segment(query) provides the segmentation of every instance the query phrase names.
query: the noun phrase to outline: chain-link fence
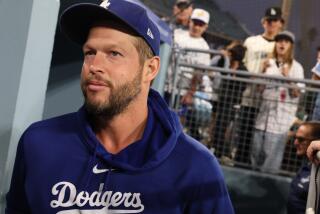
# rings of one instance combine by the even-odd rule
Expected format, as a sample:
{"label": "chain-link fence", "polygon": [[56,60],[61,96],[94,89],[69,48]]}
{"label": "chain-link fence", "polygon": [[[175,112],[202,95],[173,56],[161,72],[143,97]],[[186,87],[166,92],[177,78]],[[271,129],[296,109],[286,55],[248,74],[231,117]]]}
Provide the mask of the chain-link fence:
{"label": "chain-link fence", "polygon": [[[227,69],[227,62],[223,68],[215,66],[206,66],[183,63],[179,60],[186,51],[200,51],[195,49],[183,49],[176,52],[174,76],[174,85],[171,97],[171,105],[179,114],[182,125],[187,133],[207,146],[216,156],[222,164],[283,175],[289,175],[295,173],[301,165],[302,158],[297,156],[293,142],[295,131],[302,121],[310,120],[314,108],[316,95],[320,92],[320,83],[311,80],[290,78],[261,74],[254,74],[250,72]],[[207,52],[214,55],[221,54],[217,51],[212,50]],[[208,88],[208,81],[211,86]]]}

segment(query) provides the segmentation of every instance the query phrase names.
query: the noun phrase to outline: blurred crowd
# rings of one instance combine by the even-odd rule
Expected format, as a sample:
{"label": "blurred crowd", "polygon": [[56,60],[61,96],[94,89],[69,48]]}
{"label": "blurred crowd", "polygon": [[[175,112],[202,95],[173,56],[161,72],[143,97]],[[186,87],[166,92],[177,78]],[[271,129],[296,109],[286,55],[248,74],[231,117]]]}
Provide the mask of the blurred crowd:
{"label": "blurred crowd", "polygon": [[[165,97],[169,105],[178,108],[182,124],[191,136],[204,143],[222,163],[228,164],[268,173],[280,174],[283,167],[285,156],[296,157],[300,160],[299,165],[300,169],[294,168],[295,177],[292,183],[288,206],[289,213],[304,213],[310,174],[310,163],[306,157],[306,151],[308,146],[313,140],[320,139],[320,125],[316,122],[320,120],[320,93],[313,93],[312,104],[309,111],[303,115],[299,115],[299,108],[302,98],[305,97],[307,84],[298,80],[305,80],[303,66],[296,60],[294,51],[296,43],[296,39],[294,33],[284,29],[285,21],[280,7],[271,7],[266,9],[260,21],[264,31],[260,34],[251,36],[242,41],[232,41],[215,54],[209,51],[211,46],[203,37],[211,21],[209,12],[202,8],[197,8],[190,0],[177,0],[173,7],[173,15],[167,19],[173,32],[174,50],[182,50],[187,48],[203,50],[197,51],[173,52],[171,63],[167,72],[165,92]],[[210,72],[205,69],[197,69],[185,66],[176,70],[177,56],[180,62],[223,69],[227,72]],[[320,48],[318,48],[314,67],[311,71],[313,80],[320,80]],[[287,149],[293,152],[290,155],[286,154]],[[232,146],[235,141],[236,147]]]}

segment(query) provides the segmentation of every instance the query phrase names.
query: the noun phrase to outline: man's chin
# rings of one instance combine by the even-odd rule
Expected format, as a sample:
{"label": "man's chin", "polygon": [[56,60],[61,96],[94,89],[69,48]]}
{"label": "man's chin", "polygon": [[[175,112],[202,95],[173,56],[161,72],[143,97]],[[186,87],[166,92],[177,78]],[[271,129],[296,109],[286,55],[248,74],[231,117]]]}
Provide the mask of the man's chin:
{"label": "man's chin", "polygon": [[90,105],[99,107],[101,106],[108,105],[108,103],[107,96],[105,95],[100,95],[87,93],[85,97],[85,102],[89,104]]}
{"label": "man's chin", "polygon": [[304,155],[304,153],[302,152],[298,152],[295,154],[299,157],[305,156]]}
{"label": "man's chin", "polygon": [[98,114],[102,112],[106,107],[106,103],[98,102],[90,101],[86,100],[85,103],[85,107],[88,111],[89,112],[94,114]]}

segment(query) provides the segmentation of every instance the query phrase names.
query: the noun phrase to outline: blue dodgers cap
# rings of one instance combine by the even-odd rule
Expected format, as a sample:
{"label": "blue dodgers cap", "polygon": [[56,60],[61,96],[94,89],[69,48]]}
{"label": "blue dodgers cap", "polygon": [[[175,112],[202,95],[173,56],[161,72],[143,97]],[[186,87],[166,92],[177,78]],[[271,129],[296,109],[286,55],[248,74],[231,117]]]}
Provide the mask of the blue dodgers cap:
{"label": "blue dodgers cap", "polygon": [[159,56],[160,34],[157,27],[148,16],[146,10],[137,4],[122,0],[105,0],[100,5],[89,3],[82,3],[76,4],[66,9],[62,14],[60,20],[60,25],[63,32],[73,41],[81,45],[85,43],[91,27],[96,23],[100,21],[116,19],[120,20],[134,31],[146,41],[155,56]]}

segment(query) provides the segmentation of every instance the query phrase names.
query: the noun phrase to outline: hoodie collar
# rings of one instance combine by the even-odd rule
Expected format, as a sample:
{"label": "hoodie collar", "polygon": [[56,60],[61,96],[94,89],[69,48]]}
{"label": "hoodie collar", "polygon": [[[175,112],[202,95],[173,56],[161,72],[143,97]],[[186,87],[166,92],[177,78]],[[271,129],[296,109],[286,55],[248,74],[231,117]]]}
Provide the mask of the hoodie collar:
{"label": "hoodie collar", "polygon": [[80,123],[81,132],[83,133],[83,142],[87,145],[91,155],[95,155],[97,159],[99,159],[106,164],[115,168],[131,171],[142,171],[150,169],[162,163],[170,154],[176,145],[177,139],[181,132],[181,128],[178,117],[173,112],[169,110],[167,105],[157,91],[150,89],[148,100],[148,115],[146,127],[144,131],[142,139],[139,140],[129,145],[117,154],[112,154],[105,150],[101,143],[99,142],[88,121],[87,114],[85,108],[82,106],[78,112],[78,116]]}

